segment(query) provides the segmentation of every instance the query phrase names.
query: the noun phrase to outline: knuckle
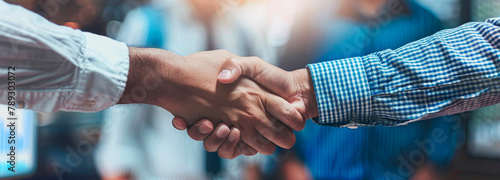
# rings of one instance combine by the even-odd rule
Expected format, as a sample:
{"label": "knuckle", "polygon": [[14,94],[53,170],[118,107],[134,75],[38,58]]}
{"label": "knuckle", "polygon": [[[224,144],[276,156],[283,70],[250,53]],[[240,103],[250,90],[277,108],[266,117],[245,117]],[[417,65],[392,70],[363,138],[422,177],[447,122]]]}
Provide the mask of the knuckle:
{"label": "knuckle", "polygon": [[284,146],[283,148],[288,149],[292,148],[295,143],[296,143],[296,139],[294,134],[292,132],[292,135],[286,140],[288,140]]}
{"label": "knuckle", "polygon": [[204,145],[205,150],[209,152],[213,152],[217,151],[217,147],[211,144],[210,141],[204,141],[203,145]]}
{"label": "knuckle", "polygon": [[257,139],[256,135],[252,134],[248,134],[241,136],[242,139],[245,144],[250,146],[258,144],[257,143]]}
{"label": "knuckle", "polygon": [[231,63],[231,65],[238,65],[239,63],[238,62],[238,58],[234,57],[232,57],[227,60],[227,61]]}
{"label": "knuckle", "polygon": [[219,49],[218,51],[217,49],[217,52],[222,54],[225,55],[231,55],[232,53],[227,50],[223,49]]}
{"label": "knuckle", "polygon": [[272,126],[270,127],[258,128],[258,132],[263,136],[262,141],[265,142],[265,139],[263,138],[266,138],[270,140],[275,142],[279,142],[283,139],[282,134],[283,133],[280,133],[279,129],[275,128]]}
{"label": "knuckle", "polygon": [[229,155],[226,154],[226,152],[220,151],[217,152],[217,153],[219,157],[226,159],[231,159]]}
{"label": "knuckle", "polygon": [[249,118],[248,119],[253,121],[256,120],[260,120],[260,116],[258,112],[258,111],[253,108],[249,108],[247,111],[247,117],[245,118]]}
{"label": "knuckle", "polygon": [[224,53],[228,51],[224,49],[216,49],[215,52]]}
{"label": "knuckle", "polygon": [[275,142],[284,142],[287,140],[283,137],[283,133],[273,132],[273,138]]}
{"label": "knuckle", "polygon": [[288,132],[284,132],[282,133],[277,133],[280,134],[276,137],[279,137],[279,141],[281,145],[281,147],[289,149],[290,148],[294,145],[294,140],[291,138],[289,137],[293,136],[293,133]]}
{"label": "knuckle", "polygon": [[299,124],[298,127],[297,131],[300,131],[304,129],[306,124],[304,120],[303,122],[302,120],[297,124]]}
{"label": "knuckle", "polygon": [[274,153],[276,148],[276,146],[274,145],[268,144],[270,145],[265,145],[265,147],[263,148],[261,153],[265,155],[270,155]]}
{"label": "knuckle", "polygon": [[296,116],[296,110],[292,107],[288,107],[288,105],[285,109],[284,107],[282,113],[283,113],[283,117],[286,118],[287,121],[291,123],[290,126],[293,130],[299,131],[303,129],[305,127],[305,123],[302,121],[302,117],[300,117]]}
{"label": "knuckle", "polygon": [[261,147],[260,146],[260,145],[258,141],[259,141],[257,135],[253,135],[249,134],[250,135],[242,136],[243,141],[246,145],[244,146],[248,146],[250,148],[254,147],[255,148]]}
{"label": "knuckle", "polygon": [[204,137],[195,131],[188,130],[188,134],[192,139],[196,141],[200,141],[204,140],[205,137]]}
{"label": "knuckle", "polygon": [[288,106],[286,106],[282,108],[282,113],[283,117],[287,119],[287,120],[291,120],[295,119],[295,114],[296,110],[292,107]]}
{"label": "knuckle", "polygon": [[249,59],[254,61],[258,61],[263,60],[257,56],[250,56]]}

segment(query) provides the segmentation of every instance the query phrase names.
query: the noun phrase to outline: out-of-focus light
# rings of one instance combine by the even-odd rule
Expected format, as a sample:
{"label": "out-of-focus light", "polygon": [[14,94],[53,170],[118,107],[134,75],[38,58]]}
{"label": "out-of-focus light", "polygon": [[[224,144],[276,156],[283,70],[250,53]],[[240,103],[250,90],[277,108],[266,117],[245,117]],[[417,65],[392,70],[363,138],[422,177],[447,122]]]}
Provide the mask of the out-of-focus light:
{"label": "out-of-focus light", "polygon": [[221,0],[217,1],[219,6],[220,6],[223,11],[228,11],[236,9],[240,6],[246,1],[244,0]]}
{"label": "out-of-focus light", "polygon": [[81,28],[80,24],[79,24],[75,22],[66,22],[62,25],[69,27],[73,29],[80,29]]}
{"label": "out-of-focus light", "polygon": [[298,7],[305,7],[300,4],[308,1],[290,0],[272,0],[270,4],[271,12],[273,12],[271,15],[272,17],[270,22],[268,35],[269,45],[277,47],[282,46],[286,44],[289,40],[291,33],[292,27],[296,18],[296,15],[299,10]]}
{"label": "out-of-focus light", "polygon": [[121,23],[119,21],[113,20],[109,22],[108,22],[106,26],[106,34],[108,37],[115,38],[117,35],[121,27]]}
{"label": "out-of-focus light", "polygon": [[76,3],[78,6],[85,6],[89,4],[91,4],[91,0],[77,0]]}
{"label": "out-of-focus light", "polygon": [[114,7],[110,6],[106,7],[105,7],[102,14],[103,18],[103,20],[107,22],[107,21],[118,20],[120,19],[120,15],[119,8]]}

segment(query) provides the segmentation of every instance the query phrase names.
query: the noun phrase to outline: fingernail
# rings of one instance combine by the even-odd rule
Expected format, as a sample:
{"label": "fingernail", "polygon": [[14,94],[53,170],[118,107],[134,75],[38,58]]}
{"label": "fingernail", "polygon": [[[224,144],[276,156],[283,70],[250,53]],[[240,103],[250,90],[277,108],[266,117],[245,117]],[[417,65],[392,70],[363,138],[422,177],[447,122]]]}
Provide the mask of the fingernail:
{"label": "fingernail", "polygon": [[183,127],[179,127],[182,125],[178,124],[181,122],[177,121],[173,121],[174,127],[179,130],[186,130],[181,128],[185,128]]}
{"label": "fingernail", "polygon": [[172,121],[173,124],[176,129],[178,129],[179,125],[177,121]]}
{"label": "fingernail", "polygon": [[223,128],[220,128],[217,132],[216,134],[218,136],[216,137],[223,138],[228,135],[227,134],[227,132],[226,134],[223,130]]}
{"label": "fingernail", "polygon": [[228,79],[230,77],[231,73],[231,71],[229,70],[222,70],[218,76],[219,79]]}
{"label": "fingernail", "polygon": [[211,131],[211,127],[210,129],[209,127],[200,125],[198,129],[199,129],[200,133],[205,134],[209,133]]}

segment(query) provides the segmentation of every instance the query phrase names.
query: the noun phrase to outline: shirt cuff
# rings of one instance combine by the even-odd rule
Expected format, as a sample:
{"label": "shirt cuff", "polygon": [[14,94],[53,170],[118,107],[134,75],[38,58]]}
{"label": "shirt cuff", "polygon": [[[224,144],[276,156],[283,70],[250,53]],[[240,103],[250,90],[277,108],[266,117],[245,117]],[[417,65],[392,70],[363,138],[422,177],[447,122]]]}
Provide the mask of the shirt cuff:
{"label": "shirt cuff", "polygon": [[78,73],[77,82],[73,93],[67,100],[62,110],[69,111],[91,112],[95,112],[103,110],[117,103],[121,97],[124,91],[127,79],[129,68],[129,55],[128,48],[124,43],[116,41],[106,37],[84,32],[86,39],[86,46],[84,52],[81,68]]}
{"label": "shirt cuff", "polygon": [[313,82],[319,112],[319,116],[312,120],[319,124],[340,127],[347,127],[373,124],[370,120],[371,102],[370,97],[371,97],[369,85],[363,63],[362,57],[358,57],[307,65],[310,71]]}

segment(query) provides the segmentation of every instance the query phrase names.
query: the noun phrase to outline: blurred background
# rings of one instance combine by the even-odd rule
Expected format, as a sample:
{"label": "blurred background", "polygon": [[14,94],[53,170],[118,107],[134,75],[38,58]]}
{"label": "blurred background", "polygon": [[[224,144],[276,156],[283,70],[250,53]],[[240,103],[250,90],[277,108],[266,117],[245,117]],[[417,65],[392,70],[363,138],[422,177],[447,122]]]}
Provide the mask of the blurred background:
{"label": "blurred background", "polygon": [[[4,171],[0,171],[0,178],[33,179],[275,179],[500,179],[500,104],[465,113],[410,124],[406,126],[361,128],[355,130],[324,127],[308,122],[304,131],[297,132],[297,145],[291,150],[279,149],[271,156],[239,157],[233,160],[219,159],[216,154],[204,152],[202,143],[189,139],[185,132],[171,128],[172,115],[159,107],[145,106],[117,106],[98,113],[68,113],[42,114],[23,110],[18,132],[21,145],[18,151],[18,176],[10,177]],[[134,46],[162,48],[184,55],[206,50],[225,49],[242,56],[258,56],[272,64],[288,70],[303,68],[306,64],[364,55],[389,48],[395,49],[407,43],[424,37],[446,28],[452,28],[471,21],[483,21],[489,18],[500,16],[500,0],[256,0],[8,0],[9,3],[18,4],[39,14],[57,24],[110,37]],[[7,129],[0,134],[1,139],[9,135]],[[6,142],[2,142],[0,150],[6,149]]]}

